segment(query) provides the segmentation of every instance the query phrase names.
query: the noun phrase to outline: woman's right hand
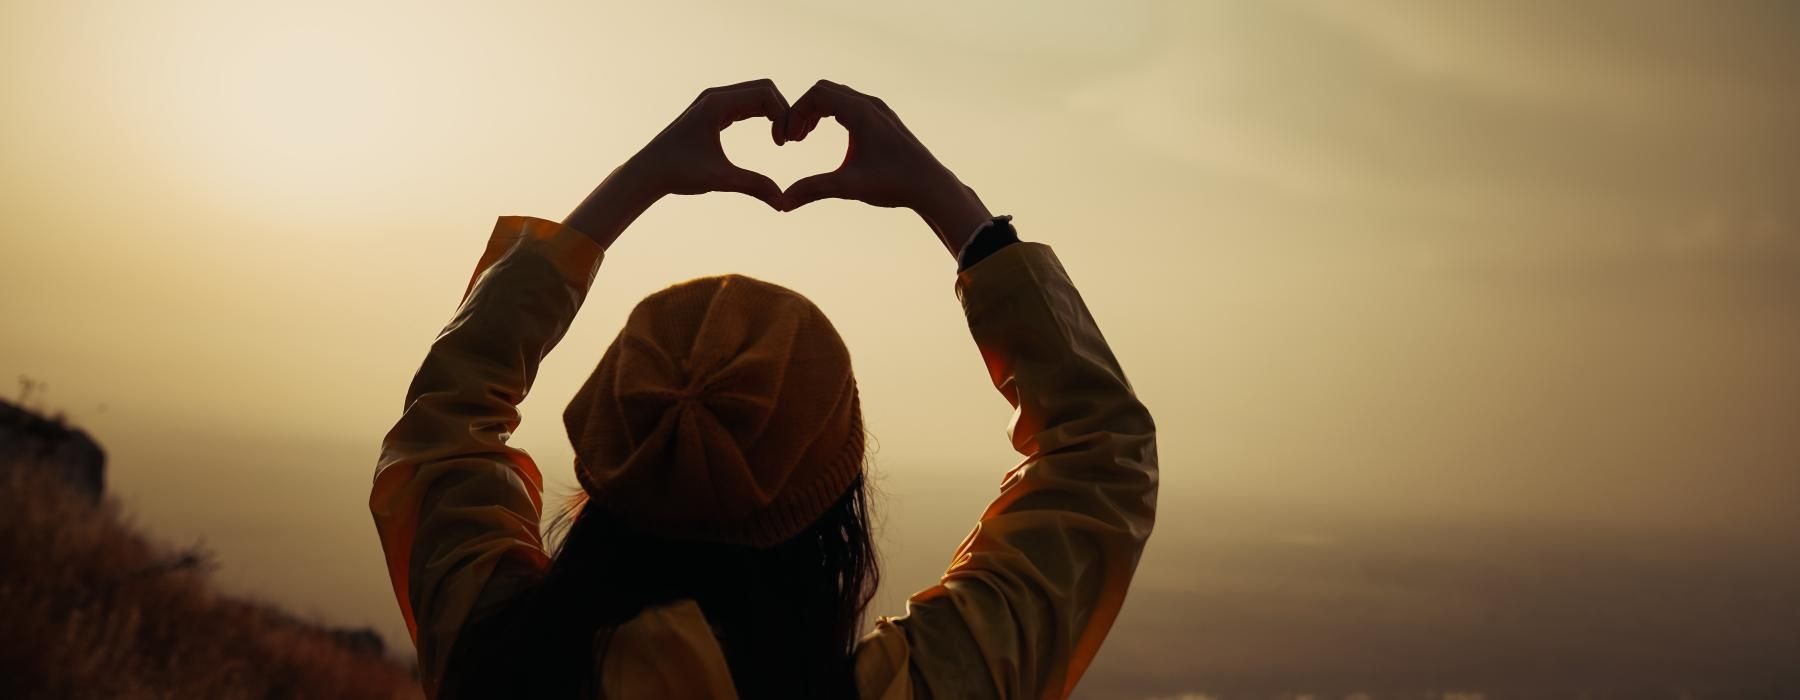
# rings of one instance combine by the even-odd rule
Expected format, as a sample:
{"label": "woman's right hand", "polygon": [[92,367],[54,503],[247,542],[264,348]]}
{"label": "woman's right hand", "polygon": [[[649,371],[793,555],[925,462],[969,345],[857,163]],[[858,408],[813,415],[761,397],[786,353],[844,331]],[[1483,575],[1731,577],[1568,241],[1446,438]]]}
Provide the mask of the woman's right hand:
{"label": "woman's right hand", "polygon": [[789,105],[770,80],[764,79],[704,90],[687,109],[631,158],[612,172],[563,222],[567,225],[585,233],[603,247],[609,247],[637,217],[665,195],[698,195],[711,192],[735,192],[752,196],[779,210],[785,200],[779,186],[765,176],[730,163],[718,139],[721,131],[735,122],[759,116],[771,120],[771,135],[777,146],[785,142],[784,124]]}
{"label": "woman's right hand", "polygon": [[934,157],[882,100],[833,82],[820,80],[790,107],[787,113],[785,138],[790,141],[802,141],[824,116],[834,117],[848,132],[849,144],[845,160],[835,171],[806,177],[790,185],[784,193],[786,209],[790,211],[811,202],[828,198],[850,199],[881,207],[910,207],[925,220],[953,256],[957,255],[978,227],[992,216],[976,195]]}
{"label": "woman's right hand", "polygon": [[710,88],[702,92],[688,108],[626,163],[623,167],[650,196],[705,194],[711,192],[737,192],[760,199],[773,208],[780,208],[781,189],[765,175],[732,164],[723,152],[719,133],[735,122],[755,117],[763,117],[771,120],[771,135],[777,146],[784,142],[784,121],[789,105],[770,79],[760,79],[728,86]]}

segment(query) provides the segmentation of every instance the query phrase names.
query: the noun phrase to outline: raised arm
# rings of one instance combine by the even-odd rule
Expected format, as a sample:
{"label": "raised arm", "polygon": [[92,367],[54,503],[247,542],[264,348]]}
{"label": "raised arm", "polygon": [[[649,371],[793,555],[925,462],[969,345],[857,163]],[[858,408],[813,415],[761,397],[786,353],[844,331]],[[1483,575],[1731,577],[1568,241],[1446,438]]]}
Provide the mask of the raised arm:
{"label": "raised arm", "polygon": [[635,156],[617,169],[561,223],[526,217],[500,218],[455,314],[435,340],[408,389],[402,415],[384,439],[369,501],[397,599],[416,646],[426,695],[434,698],[448,657],[462,629],[479,612],[531,583],[549,564],[540,536],[542,476],[530,456],[507,443],[521,419],[517,407],[529,391],[540,363],[564,334],[591,286],[605,250],[635,218],[664,195],[725,191],[744,192],[775,206],[781,194],[771,181],[728,164],[718,144],[717,132],[732,121],[766,115],[779,127],[787,105],[766,81],[709,90]]}
{"label": "raised arm", "polygon": [[427,693],[435,696],[435,684],[460,628],[475,610],[507,593],[508,585],[487,586],[492,579],[521,586],[548,565],[539,534],[542,483],[539,470],[528,454],[506,443],[520,422],[516,406],[528,392],[540,362],[564,333],[585,296],[603,250],[580,232],[540,219],[504,217],[498,221],[458,311],[433,343],[407,391],[403,413],[383,441],[370,501],[398,604],[413,636]]}
{"label": "raised arm", "polygon": [[[1025,458],[1003,477],[1000,494],[959,549],[939,584],[911,597],[907,616],[890,622],[915,643],[910,663],[929,697],[971,697],[986,694],[979,682],[990,680],[998,698],[1064,698],[1070,694],[1099,649],[1119,611],[1153,524],[1158,472],[1153,420],[1138,398],[1069,277],[1048,245],[1027,242],[1008,245],[959,273],[956,285],[972,334],[995,387],[1015,409],[1008,431],[1014,449]],[[980,659],[986,675],[971,688],[955,674],[967,674],[969,659]]]}
{"label": "raised arm", "polygon": [[790,207],[831,196],[915,209],[960,264],[955,289],[994,385],[1015,410],[1008,434],[1023,460],[1004,476],[1000,494],[956,553],[939,583],[911,597],[904,617],[881,619],[858,651],[858,674],[864,698],[1063,698],[1071,694],[1118,614],[1153,522],[1158,476],[1153,420],[1137,396],[1068,275],[1048,245],[1018,242],[1008,222],[992,219],[980,200],[925,149],[883,102],[840,85],[823,81],[795,103],[789,119],[789,139],[802,138],[821,116],[835,116],[850,132],[851,156],[837,171],[801,180],[787,190]]}

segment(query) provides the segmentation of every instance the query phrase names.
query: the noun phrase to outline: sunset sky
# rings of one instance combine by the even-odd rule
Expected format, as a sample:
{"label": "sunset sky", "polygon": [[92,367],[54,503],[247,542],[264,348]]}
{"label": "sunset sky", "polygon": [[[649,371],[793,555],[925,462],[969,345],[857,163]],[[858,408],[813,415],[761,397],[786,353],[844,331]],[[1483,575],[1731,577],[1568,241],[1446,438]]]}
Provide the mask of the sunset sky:
{"label": "sunset sky", "polygon": [[[406,639],[365,504],[378,446],[429,343],[452,312],[496,215],[559,217],[707,87],[769,76],[792,99],[823,77],[884,98],[937,155],[1028,239],[1055,247],[1157,422],[1164,478],[1158,528],[1096,684],[1134,662],[1117,651],[1160,634],[1140,602],[1233,585],[1218,546],[1328,549],[1361,547],[1348,522],[1378,521],[1419,533],[1450,525],[1574,544],[1618,537],[1749,548],[1751,558],[1800,550],[1800,3],[1782,2],[1230,2],[634,3],[94,2],[1,1],[0,28],[0,371],[46,382],[41,407],[64,412],[108,448],[110,488],[152,533],[213,548],[227,583],[343,625],[374,625],[395,645]],[[517,436],[561,495],[576,488],[558,415],[641,296],[686,278],[735,271],[793,287],[825,309],[852,349],[876,453],[888,574],[878,613],[933,579],[1016,459],[1004,436],[1010,410],[988,382],[952,291],[955,263],[914,214],[834,200],[782,215],[747,197],[724,194],[663,200],[613,247],[577,324],[544,366]],[[839,162],[846,137],[829,122],[805,142],[777,149],[758,120],[723,134],[731,158],[784,184]],[[1198,609],[1177,630],[1207,636],[1208,610]]]}

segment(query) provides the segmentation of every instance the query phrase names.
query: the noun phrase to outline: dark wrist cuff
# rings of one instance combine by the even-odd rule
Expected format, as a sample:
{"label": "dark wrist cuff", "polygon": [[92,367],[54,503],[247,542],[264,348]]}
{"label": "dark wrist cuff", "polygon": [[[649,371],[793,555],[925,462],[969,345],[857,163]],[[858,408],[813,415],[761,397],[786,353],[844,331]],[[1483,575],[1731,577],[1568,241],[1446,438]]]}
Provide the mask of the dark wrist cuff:
{"label": "dark wrist cuff", "polygon": [[1019,241],[1016,231],[1010,223],[1013,217],[1009,215],[1001,215],[991,219],[980,227],[958,256],[958,271],[966,270],[1000,249]]}

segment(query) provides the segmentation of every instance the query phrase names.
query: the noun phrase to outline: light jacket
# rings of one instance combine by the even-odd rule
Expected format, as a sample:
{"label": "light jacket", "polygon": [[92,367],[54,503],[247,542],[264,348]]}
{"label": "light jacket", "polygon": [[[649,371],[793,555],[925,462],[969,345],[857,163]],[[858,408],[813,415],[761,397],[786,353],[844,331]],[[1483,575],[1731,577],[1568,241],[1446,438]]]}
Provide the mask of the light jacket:
{"label": "light jacket", "polygon": [[[1015,409],[1007,435],[1023,459],[1004,474],[999,497],[987,508],[937,584],[912,595],[902,616],[879,618],[854,652],[860,697],[872,700],[915,698],[1065,698],[1072,692],[1118,614],[1153,522],[1158,476],[1153,423],[1050,246],[1025,242],[1006,246],[957,274],[954,287],[994,386]],[[434,698],[458,633],[477,615],[531,585],[550,566],[540,531],[542,476],[528,454],[507,444],[541,361],[566,332],[593,281],[605,252],[585,234],[540,218],[501,217],[454,316],[436,339],[407,391],[403,414],[383,442],[370,501],[395,593],[416,647],[426,695]],[[695,602],[684,601],[646,610],[616,630],[604,658],[595,660],[599,683],[611,698],[736,698],[723,653]]]}

